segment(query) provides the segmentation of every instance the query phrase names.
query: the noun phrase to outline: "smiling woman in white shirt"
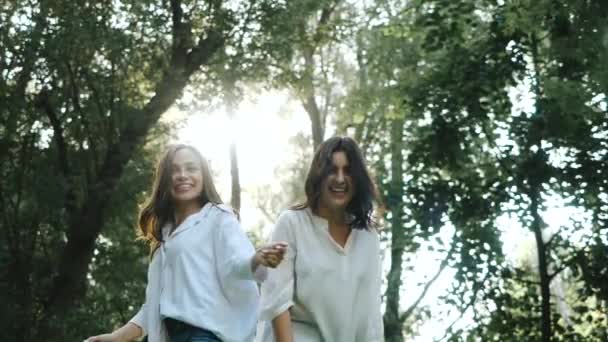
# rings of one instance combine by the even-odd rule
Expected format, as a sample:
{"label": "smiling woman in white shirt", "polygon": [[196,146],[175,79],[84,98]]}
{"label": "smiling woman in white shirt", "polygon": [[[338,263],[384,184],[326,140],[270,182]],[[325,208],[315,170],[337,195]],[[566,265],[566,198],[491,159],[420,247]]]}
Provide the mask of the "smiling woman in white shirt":
{"label": "smiling woman in white shirt", "polygon": [[275,267],[280,263],[287,247],[286,243],[278,242],[256,251],[242,230],[235,214],[230,207],[223,205],[213,183],[207,161],[194,147],[186,145],[174,145],[169,148],[158,163],[151,196],[139,215],[139,226],[142,236],[151,244],[151,259],[148,272],[145,302],[137,314],[124,326],[111,333],[88,338],[86,342],[117,342],[130,341],[146,334],[149,342],[203,342],[207,341],[248,342],[253,340],[259,305],[257,282],[263,280],[267,273],[263,266]]}
{"label": "smiling woman in white shirt", "polygon": [[284,261],[274,270],[269,271],[268,277],[262,286],[262,307],[257,342],[377,342],[383,339],[380,286],[381,282],[379,237],[372,221],[372,212],[376,191],[365,165],[361,152],[355,141],[347,137],[333,137],[321,144],[315,153],[305,184],[306,202],[282,213],[277,221],[271,240],[276,241],[286,241],[289,245]]}

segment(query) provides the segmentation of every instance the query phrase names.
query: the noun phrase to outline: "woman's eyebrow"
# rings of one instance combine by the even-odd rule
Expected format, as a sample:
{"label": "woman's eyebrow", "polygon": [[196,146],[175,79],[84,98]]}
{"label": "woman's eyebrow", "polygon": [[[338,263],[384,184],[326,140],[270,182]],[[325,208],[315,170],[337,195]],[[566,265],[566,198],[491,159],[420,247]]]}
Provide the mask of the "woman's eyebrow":
{"label": "woman's eyebrow", "polygon": [[195,162],[187,161],[189,162],[184,162],[183,164],[175,163],[172,164],[172,167],[177,167],[184,166],[188,167],[191,166],[195,166],[198,164]]}

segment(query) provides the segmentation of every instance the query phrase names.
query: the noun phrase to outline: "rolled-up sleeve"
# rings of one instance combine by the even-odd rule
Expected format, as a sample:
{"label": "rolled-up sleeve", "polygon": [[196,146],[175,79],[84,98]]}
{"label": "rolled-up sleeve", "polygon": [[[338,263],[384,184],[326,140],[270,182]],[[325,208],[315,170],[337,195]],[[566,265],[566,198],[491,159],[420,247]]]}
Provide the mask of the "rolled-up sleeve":
{"label": "rolled-up sleeve", "polygon": [[268,271],[268,276],[261,288],[261,307],[260,320],[270,321],[280,314],[287,310],[293,305],[294,291],[294,268],[295,258],[297,253],[293,229],[289,217],[289,212],[284,212],[278,219],[271,237],[271,241],[284,241],[288,243],[288,247],[284,258],[277,268]]}

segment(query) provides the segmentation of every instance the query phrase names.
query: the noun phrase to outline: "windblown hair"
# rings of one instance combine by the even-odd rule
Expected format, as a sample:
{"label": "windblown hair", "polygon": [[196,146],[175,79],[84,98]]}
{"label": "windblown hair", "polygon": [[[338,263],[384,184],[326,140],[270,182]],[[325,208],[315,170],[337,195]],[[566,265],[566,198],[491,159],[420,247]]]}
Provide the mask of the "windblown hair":
{"label": "windblown hair", "polygon": [[177,152],[183,149],[187,149],[197,156],[202,174],[203,188],[199,198],[201,207],[210,202],[214,204],[221,204],[222,202],[213,182],[210,169],[207,161],[195,147],[183,144],[176,144],[169,147],[162,156],[157,164],[152,189],[152,194],[145,203],[139,214],[138,226],[140,238],[144,239],[149,243],[151,256],[158,247],[162,241],[162,228],[168,223],[175,224],[174,219],[174,206],[171,194],[173,161]]}
{"label": "windblown hair", "polygon": [[353,189],[353,198],[347,206],[346,211],[347,215],[353,220],[350,223],[352,228],[369,230],[375,223],[373,219],[373,204],[377,196],[376,189],[367,169],[365,162],[360,149],[355,141],[352,138],[336,136],[325,141],[316,149],[305,183],[306,202],[293,207],[296,211],[309,207],[314,213],[318,213],[320,202],[323,182],[332,171],[332,157],[335,152],[344,152],[348,160]]}

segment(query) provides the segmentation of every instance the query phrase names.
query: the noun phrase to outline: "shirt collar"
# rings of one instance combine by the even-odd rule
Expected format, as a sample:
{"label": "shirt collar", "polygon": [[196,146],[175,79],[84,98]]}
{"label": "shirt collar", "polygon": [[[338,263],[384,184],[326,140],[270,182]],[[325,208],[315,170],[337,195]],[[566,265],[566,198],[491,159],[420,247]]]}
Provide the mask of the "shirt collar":
{"label": "shirt collar", "polygon": [[214,204],[208,201],[199,211],[188,216],[180,225],[175,228],[174,232],[170,236],[169,234],[171,230],[172,223],[166,223],[162,230],[163,234],[163,240],[168,240],[173,238],[177,235],[199,224],[202,219],[207,215],[210,209]]}
{"label": "shirt collar", "polygon": [[305,209],[311,220],[315,229],[318,227],[322,228],[322,234],[326,236],[326,237],[339,254],[346,255],[350,249],[353,242],[354,236],[356,233],[357,229],[351,229],[348,237],[344,247],[340,246],[331,236],[329,229],[329,222],[324,218],[317,215],[312,211],[310,207],[306,207]]}

